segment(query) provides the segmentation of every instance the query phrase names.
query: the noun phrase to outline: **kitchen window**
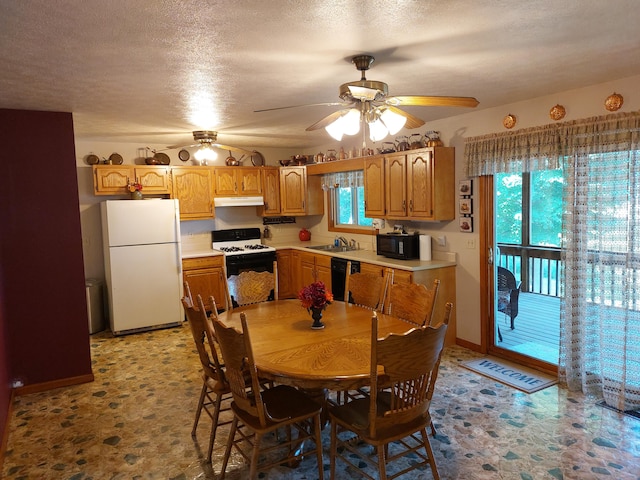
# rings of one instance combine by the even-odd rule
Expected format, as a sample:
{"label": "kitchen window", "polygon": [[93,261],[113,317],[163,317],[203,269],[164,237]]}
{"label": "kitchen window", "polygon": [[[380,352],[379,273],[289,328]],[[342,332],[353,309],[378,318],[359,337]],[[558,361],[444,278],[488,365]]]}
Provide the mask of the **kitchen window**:
{"label": "kitchen window", "polygon": [[360,233],[362,234],[373,233],[372,226],[372,219],[364,217],[364,184],[362,171],[352,171],[350,172],[342,172],[325,175],[323,179],[324,188],[328,190],[329,208],[330,213],[329,220],[329,230],[350,233]]}

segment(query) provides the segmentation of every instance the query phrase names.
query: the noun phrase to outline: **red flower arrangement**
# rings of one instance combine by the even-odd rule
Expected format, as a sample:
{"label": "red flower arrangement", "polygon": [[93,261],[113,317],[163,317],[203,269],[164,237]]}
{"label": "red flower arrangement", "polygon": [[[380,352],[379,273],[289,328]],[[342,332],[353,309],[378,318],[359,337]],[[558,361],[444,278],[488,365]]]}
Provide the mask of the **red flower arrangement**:
{"label": "red flower arrangement", "polygon": [[129,183],[128,186],[128,190],[132,193],[136,191],[141,191],[143,187],[141,183],[135,182],[137,183]]}
{"label": "red flower arrangement", "polygon": [[301,289],[298,293],[297,297],[301,300],[302,306],[309,311],[312,309],[317,309],[322,310],[333,301],[333,294],[327,290],[323,281],[317,281]]}

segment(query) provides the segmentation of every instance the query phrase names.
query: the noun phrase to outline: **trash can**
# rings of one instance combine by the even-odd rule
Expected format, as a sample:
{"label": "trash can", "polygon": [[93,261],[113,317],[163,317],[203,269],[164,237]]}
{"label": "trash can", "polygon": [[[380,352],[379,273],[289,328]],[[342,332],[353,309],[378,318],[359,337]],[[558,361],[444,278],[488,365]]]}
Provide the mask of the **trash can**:
{"label": "trash can", "polygon": [[89,333],[92,334],[99,332],[105,329],[104,314],[104,309],[103,294],[104,284],[101,280],[89,278],[91,279],[86,279],[86,296],[88,313]]}

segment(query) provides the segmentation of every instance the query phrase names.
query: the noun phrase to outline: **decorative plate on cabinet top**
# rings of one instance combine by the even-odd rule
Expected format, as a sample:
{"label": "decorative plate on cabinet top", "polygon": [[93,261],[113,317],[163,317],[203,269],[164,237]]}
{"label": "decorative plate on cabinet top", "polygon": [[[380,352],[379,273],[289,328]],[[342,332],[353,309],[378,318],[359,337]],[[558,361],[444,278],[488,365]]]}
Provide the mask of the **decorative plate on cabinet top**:
{"label": "decorative plate on cabinet top", "polygon": [[264,164],[264,159],[263,155],[259,152],[255,150],[254,150],[251,155],[251,162],[253,166],[263,166]]}
{"label": "decorative plate on cabinet top", "polygon": [[515,116],[511,114],[509,114],[504,117],[503,122],[503,126],[508,129],[509,129],[513,128],[516,124],[517,121]]}
{"label": "decorative plate on cabinet top", "polygon": [[178,153],[178,156],[181,161],[185,162],[189,160],[190,159],[190,155],[189,151],[185,149],[181,149]]}
{"label": "decorative plate on cabinet top", "polygon": [[123,162],[123,158],[120,154],[116,153],[112,153],[109,157],[109,161],[108,163],[116,165],[121,165]]}
{"label": "decorative plate on cabinet top", "polygon": [[161,152],[157,153],[155,153],[153,157],[157,160],[160,165],[169,165],[170,163],[170,157],[166,154]]}
{"label": "decorative plate on cabinet top", "polygon": [[91,154],[86,156],[85,160],[88,165],[95,165],[99,163],[100,162],[100,158],[96,155],[95,154]]}

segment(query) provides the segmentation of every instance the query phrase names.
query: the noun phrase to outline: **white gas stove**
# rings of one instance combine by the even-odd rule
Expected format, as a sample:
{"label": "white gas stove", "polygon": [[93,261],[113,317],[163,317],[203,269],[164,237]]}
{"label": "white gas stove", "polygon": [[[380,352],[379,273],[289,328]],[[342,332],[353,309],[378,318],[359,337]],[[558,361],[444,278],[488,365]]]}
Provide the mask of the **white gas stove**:
{"label": "white gas stove", "polygon": [[224,252],[227,271],[227,276],[236,275],[243,271],[273,271],[273,263],[276,259],[275,248],[261,244],[261,232],[259,228],[240,228],[234,229],[212,231],[212,248]]}

